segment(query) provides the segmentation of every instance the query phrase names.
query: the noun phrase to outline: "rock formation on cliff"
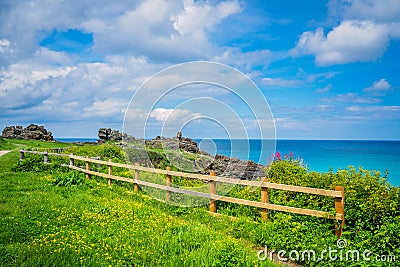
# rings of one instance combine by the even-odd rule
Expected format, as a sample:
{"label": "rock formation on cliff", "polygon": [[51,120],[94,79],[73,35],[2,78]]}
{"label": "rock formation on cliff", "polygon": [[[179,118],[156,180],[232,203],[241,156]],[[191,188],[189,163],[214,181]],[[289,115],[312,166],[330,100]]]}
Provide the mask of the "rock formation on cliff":
{"label": "rock formation on cliff", "polygon": [[[218,176],[235,177],[242,179],[251,180],[260,177],[265,177],[264,166],[256,163],[250,160],[246,161],[221,155],[216,155],[215,157],[211,157],[207,152],[201,151],[198,147],[196,142],[189,138],[183,137],[179,131],[177,136],[172,138],[161,137],[159,136],[151,140],[145,140],[146,147],[151,148],[159,148],[177,150],[178,148],[186,152],[208,156],[210,158],[205,162],[198,162],[194,161],[193,164],[195,167],[197,163],[199,168],[203,174],[208,174],[210,170],[214,171]],[[203,169],[200,165],[203,165]]]}
{"label": "rock formation on cliff", "polygon": [[2,137],[4,138],[15,139],[37,140],[41,140],[50,141],[54,140],[51,132],[47,131],[44,127],[45,126],[39,126],[35,124],[31,124],[25,128],[21,126],[8,126],[3,129],[1,138]]}
{"label": "rock formation on cliff", "polygon": [[114,130],[110,128],[100,128],[98,131],[99,142],[112,141],[121,141],[123,140],[129,142],[133,141],[136,139],[134,137],[121,132],[117,130]]}
{"label": "rock formation on cliff", "polygon": [[[181,131],[174,137],[170,138],[158,136],[150,140],[146,140],[139,138],[135,138],[131,136],[109,128],[102,128],[98,130],[99,142],[110,141],[125,141],[130,144],[122,144],[126,149],[130,161],[142,164],[146,166],[153,166],[157,168],[166,164],[175,166],[179,169],[179,164],[184,164],[192,166],[191,171],[204,174],[208,174],[213,171],[219,176],[232,177],[240,179],[252,180],[261,177],[265,177],[264,166],[251,161],[246,161],[221,155],[212,156],[206,152],[199,149],[196,141],[192,140],[191,138],[183,137]],[[189,159],[178,153],[170,153],[174,151],[176,152],[180,150],[189,153],[198,155],[201,157],[193,157],[193,159]],[[159,152],[161,148],[163,152]]]}

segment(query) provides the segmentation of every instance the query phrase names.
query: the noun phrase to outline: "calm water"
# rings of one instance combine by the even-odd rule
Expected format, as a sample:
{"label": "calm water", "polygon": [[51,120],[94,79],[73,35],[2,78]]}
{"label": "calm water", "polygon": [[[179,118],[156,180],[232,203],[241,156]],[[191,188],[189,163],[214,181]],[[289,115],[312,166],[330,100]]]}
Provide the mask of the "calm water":
{"label": "calm water", "polygon": [[[278,140],[276,144],[276,151],[278,151],[283,155],[293,152],[295,157],[300,156],[305,162],[310,170],[322,172],[327,172],[331,168],[335,171],[339,168],[343,169],[348,166],[362,167],[368,170],[377,170],[384,173],[387,168],[389,172],[388,178],[390,183],[400,187],[400,141],[364,141],[342,140]],[[207,139],[203,140],[196,140],[202,150],[209,152],[211,154],[219,154],[238,158],[244,160],[252,160],[261,164],[266,164],[271,156],[272,143],[268,141],[254,140],[238,140],[216,139],[212,140]],[[92,142],[98,140],[95,138],[58,138],[57,140],[64,142]]]}
{"label": "calm water", "polygon": [[[279,151],[282,155],[293,152],[295,157],[300,156],[305,162],[310,170],[322,172],[327,172],[331,168],[335,171],[339,168],[343,169],[348,166],[352,166],[357,167],[361,166],[365,169],[370,170],[377,170],[384,173],[387,168],[389,172],[388,178],[390,183],[400,187],[400,141],[374,141],[312,140],[278,140],[276,144],[276,151]],[[249,146],[246,140],[231,140],[215,139],[213,144],[210,142],[200,142],[201,149],[213,154],[220,154],[234,157],[245,160],[249,159],[262,164],[266,164],[271,155],[270,153],[261,155],[261,140],[249,140]],[[236,148],[231,151],[232,146]]]}

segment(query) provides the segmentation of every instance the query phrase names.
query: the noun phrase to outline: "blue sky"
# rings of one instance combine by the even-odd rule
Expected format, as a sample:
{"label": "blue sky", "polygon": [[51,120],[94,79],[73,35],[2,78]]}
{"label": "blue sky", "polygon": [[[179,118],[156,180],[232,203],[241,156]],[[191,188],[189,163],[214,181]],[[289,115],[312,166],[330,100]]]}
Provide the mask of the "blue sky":
{"label": "blue sky", "polygon": [[[385,139],[400,140],[400,0],[272,1],[165,1],[161,0],[129,1],[52,1],[48,0],[26,1],[18,0],[0,2],[0,128],[10,125],[27,125],[32,122],[46,126],[57,137],[96,137],[98,127],[122,128],[125,111],[131,99],[145,81],[154,74],[175,64],[198,60],[219,62],[237,68],[256,83],[269,104],[275,120],[277,139]],[[209,87],[184,88],[160,102],[152,113],[136,110],[136,116],[147,116],[160,125],[166,120],[189,121],[206,112],[179,104],[192,99],[205,96],[227,101],[227,105],[237,106],[234,100],[217,88]],[[184,129],[184,134],[193,137],[225,137],[217,134],[220,126],[208,122],[201,127],[193,125]],[[218,107],[210,107],[207,114],[218,114]],[[245,120],[239,109],[236,118]],[[155,94],[156,90],[147,93]]]}

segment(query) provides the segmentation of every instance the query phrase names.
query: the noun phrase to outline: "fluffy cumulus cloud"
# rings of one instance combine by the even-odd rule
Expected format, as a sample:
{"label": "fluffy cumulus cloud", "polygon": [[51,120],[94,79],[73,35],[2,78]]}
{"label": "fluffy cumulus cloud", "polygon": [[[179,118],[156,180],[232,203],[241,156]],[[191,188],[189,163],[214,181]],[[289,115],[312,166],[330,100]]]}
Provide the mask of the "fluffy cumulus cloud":
{"label": "fluffy cumulus cloud", "polygon": [[[210,42],[210,35],[222,21],[242,11],[242,8],[237,0],[228,0],[219,2],[150,0],[136,1],[58,1],[37,0],[0,2],[0,117],[19,123],[55,121],[87,121],[88,125],[94,122],[118,121],[122,123],[125,109],[136,90],[148,77],[173,63],[192,60],[204,60],[222,58],[226,49]],[[87,43],[83,44],[85,51],[78,51],[63,49],[73,42],[79,42],[79,39],[67,39],[74,33],[91,35]],[[171,113],[160,109],[150,114],[156,120],[167,113],[170,118],[194,116],[183,110]],[[63,43],[57,43],[55,33],[64,35]]]}
{"label": "fluffy cumulus cloud", "polygon": [[189,110],[183,109],[171,109],[161,108],[157,108],[153,110],[152,110],[150,114],[150,118],[154,118],[159,122],[165,123],[169,122],[170,123],[187,122],[187,121],[200,116],[202,115],[199,113],[193,113]]}
{"label": "fluffy cumulus cloud", "polygon": [[195,4],[193,0],[185,0],[184,3],[184,10],[175,16],[171,18],[173,22],[174,29],[178,31],[182,35],[192,35],[197,36],[201,38],[205,35],[205,30],[212,30],[215,25],[219,24],[221,20],[233,14],[240,12],[241,8],[237,1],[229,2],[224,2],[218,3],[215,7],[208,4],[203,4],[201,5],[198,3]]}
{"label": "fluffy cumulus cloud", "polygon": [[323,66],[360,62],[376,61],[377,59],[381,58],[389,45],[391,39],[400,39],[400,2],[395,0],[384,1],[374,0],[336,0],[329,3],[330,14],[334,18],[340,21],[339,25],[335,26],[325,34],[324,28],[319,28],[314,31],[309,31],[302,33],[295,47],[291,52],[293,56],[308,55],[314,55],[316,64]]}
{"label": "fluffy cumulus cloud", "polygon": [[106,58],[105,62],[81,63],[71,66],[63,66],[57,67],[30,62],[26,64],[20,63],[12,64],[6,69],[0,71],[0,105],[1,115],[7,117],[13,117],[21,123],[33,121],[73,121],[86,120],[90,123],[112,120],[122,122],[124,113],[130,99],[135,91],[148,76],[164,66],[149,63],[145,58],[123,57],[114,56]]}
{"label": "fluffy cumulus cloud", "polygon": [[16,1],[1,5],[0,32],[0,55],[4,60],[6,50],[13,50],[13,60],[24,58],[35,53],[40,46],[38,41],[50,35],[54,30],[63,31],[74,29],[93,35],[93,42],[92,51],[100,55],[127,54],[135,56],[144,55],[155,61],[177,62],[187,60],[210,58],[219,55],[223,50],[209,41],[208,33],[225,19],[240,12],[241,8],[237,0],[227,1],[216,3],[188,1],[145,0],[140,2],[134,1],[123,2],[119,1],[50,1],[42,0],[40,1]]}
{"label": "fluffy cumulus cloud", "polygon": [[[325,35],[324,30],[320,27],[314,32],[310,31],[302,34],[295,48],[292,52],[296,55],[315,55],[315,60],[318,65],[327,65],[374,61],[381,57],[389,44],[394,27],[393,25],[379,24],[369,21],[365,21],[345,20],[339,25]],[[400,27],[400,23],[395,25]]]}
{"label": "fluffy cumulus cloud", "polygon": [[108,20],[92,20],[84,24],[87,30],[94,31],[94,50],[100,53],[110,52],[119,53],[122,51],[136,55],[145,55],[155,61],[179,62],[183,61],[210,58],[217,55],[222,52],[221,48],[210,43],[208,33],[224,19],[241,11],[237,1],[227,1],[221,2],[215,5],[205,2],[184,1],[183,4],[177,1],[154,0],[156,1],[144,1],[132,10],[123,13]]}
{"label": "fluffy cumulus cloud", "polygon": [[377,96],[382,95],[384,95],[392,91],[392,87],[389,82],[385,79],[384,80],[383,78],[378,81],[373,82],[373,84],[369,87],[365,88],[363,91],[367,93],[371,93]]}
{"label": "fluffy cumulus cloud", "polygon": [[391,22],[395,20],[399,20],[400,14],[400,2],[397,0],[384,0],[386,1],[378,0],[331,0],[328,5],[330,14],[334,17],[349,19],[368,20],[372,20],[380,22]]}

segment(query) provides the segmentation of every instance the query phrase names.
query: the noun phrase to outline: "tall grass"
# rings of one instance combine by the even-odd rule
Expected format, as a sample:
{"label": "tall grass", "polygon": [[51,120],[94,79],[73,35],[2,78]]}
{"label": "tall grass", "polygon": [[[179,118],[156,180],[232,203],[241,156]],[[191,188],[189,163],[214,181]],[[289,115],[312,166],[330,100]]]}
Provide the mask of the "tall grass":
{"label": "tall grass", "polygon": [[14,151],[0,158],[0,261],[3,266],[166,266],[271,266],[270,262],[260,262],[257,258],[257,254],[251,245],[236,234],[232,234],[235,230],[228,219],[209,217],[204,208],[188,209],[170,206],[146,197],[144,193],[134,194],[132,185],[114,183],[109,187],[104,179],[97,178],[86,180],[82,174],[83,183],[77,185],[57,186],[55,182],[68,174],[59,171],[12,172],[11,168],[18,160],[18,151]]}

